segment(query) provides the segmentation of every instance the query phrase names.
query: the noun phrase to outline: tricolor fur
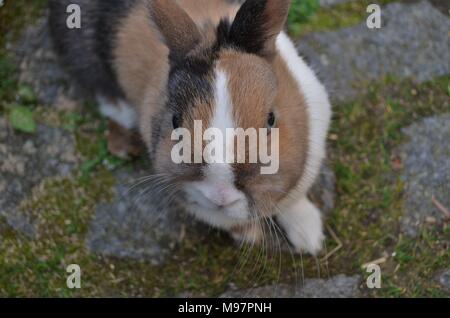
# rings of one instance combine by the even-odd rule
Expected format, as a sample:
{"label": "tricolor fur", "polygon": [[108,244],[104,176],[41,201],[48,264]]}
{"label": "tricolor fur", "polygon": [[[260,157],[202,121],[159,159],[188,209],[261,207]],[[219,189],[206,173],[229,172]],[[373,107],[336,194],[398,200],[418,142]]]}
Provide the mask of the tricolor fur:
{"label": "tricolor fur", "polygon": [[[290,5],[290,0],[251,0],[243,1],[221,0],[51,0],[51,25],[57,49],[70,72],[91,95],[98,98],[102,112],[112,120],[128,129],[137,128],[147,147],[156,172],[168,176],[180,185],[187,210],[209,224],[228,230],[236,237],[249,241],[258,240],[262,235],[254,220],[275,216],[296,249],[318,253],[323,238],[320,212],[305,198],[316,177],[325,154],[325,141],[331,115],[331,109],[326,91],[313,72],[298,55],[292,42],[283,31]],[[193,130],[195,120],[202,120],[204,128],[265,128],[274,116],[280,137],[280,169],[276,175],[262,175],[258,164],[175,165],[170,157],[172,147],[171,134],[174,128],[181,127]],[[80,4],[83,16],[81,30],[68,30],[65,26],[65,6],[70,3]]]}

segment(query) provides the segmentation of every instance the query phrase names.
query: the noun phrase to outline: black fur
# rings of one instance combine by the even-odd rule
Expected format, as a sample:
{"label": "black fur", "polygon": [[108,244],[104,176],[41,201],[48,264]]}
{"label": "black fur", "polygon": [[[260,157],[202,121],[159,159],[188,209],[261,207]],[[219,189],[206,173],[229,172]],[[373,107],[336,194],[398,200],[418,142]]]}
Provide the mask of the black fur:
{"label": "black fur", "polygon": [[[55,49],[59,54],[64,67],[92,97],[99,94],[109,98],[124,98],[124,94],[118,83],[117,78],[112,65],[111,54],[120,20],[124,18],[137,0],[50,0],[49,4],[50,10],[50,27]],[[78,4],[81,9],[81,29],[67,29],[66,22],[68,15],[65,10],[69,4]]]}
{"label": "black fur", "polygon": [[202,101],[208,103],[213,96],[213,87],[211,87],[211,82],[213,67],[221,49],[230,47],[253,54],[259,54],[263,51],[267,38],[267,33],[264,27],[265,22],[264,11],[268,0],[250,0],[245,2],[239,11],[233,23],[226,19],[222,19],[216,29],[216,40],[213,46],[194,56],[189,56],[179,60],[171,60],[171,71],[169,75],[168,91],[169,93],[169,107],[176,118],[178,124],[182,125],[183,116],[190,107],[195,105],[195,101]]}
{"label": "black fur", "polygon": [[[164,114],[166,113],[158,113],[152,120],[151,126],[152,128],[151,134],[152,138],[152,146],[149,153],[151,159],[154,160],[156,156],[158,147],[160,143],[162,140],[162,129],[165,122],[164,119]],[[170,126],[168,130],[169,132],[170,130]]]}
{"label": "black fur", "polygon": [[264,13],[267,4],[267,0],[248,0],[242,5],[231,25],[228,19],[223,19],[220,23],[217,29],[217,43],[223,47],[229,46],[253,54],[259,55],[263,52],[268,36],[265,24],[267,23]]}
{"label": "black fur", "polygon": [[187,57],[181,60],[172,60],[168,86],[169,98],[169,106],[178,122],[182,122],[182,116],[191,105],[196,105],[192,102],[199,100],[208,102],[213,94],[213,89],[210,81],[214,64],[219,55],[219,51],[224,48],[230,47],[253,54],[259,54],[263,51],[267,38],[264,13],[267,4],[267,0],[248,0],[241,7],[233,23],[226,19],[222,19],[216,29],[216,40],[213,46],[194,57]]}
{"label": "black fur", "polygon": [[210,53],[201,57],[189,57],[181,61],[172,67],[169,77],[168,87],[169,97],[169,107],[172,112],[179,117],[181,123],[183,115],[189,107],[194,106],[196,101],[198,101],[209,103],[213,95],[213,89],[211,85],[211,81],[215,57]]}
{"label": "black fur", "polygon": [[152,139],[153,141],[151,157],[156,156],[155,152],[161,140],[162,125],[170,125],[169,130],[173,128],[179,128],[174,126],[182,127],[186,114],[191,107],[195,107],[197,102],[202,102],[206,104],[210,104],[214,94],[211,82],[214,62],[217,57],[212,49],[207,49],[201,54],[193,56],[188,56],[178,61],[172,60],[167,86],[167,91],[168,97],[167,106],[170,111],[159,115],[153,121]]}
{"label": "black fur", "polygon": [[97,1],[97,6],[96,10],[98,13],[98,17],[96,23],[96,31],[95,38],[96,50],[102,63],[102,67],[109,78],[114,79],[108,88],[109,94],[113,91],[119,92],[120,96],[124,94],[118,84],[117,77],[112,66],[113,64],[113,60],[112,51],[115,46],[116,36],[121,19],[125,18],[130,10],[131,10],[136,1],[134,0],[103,0],[101,1]]}
{"label": "black fur", "polygon": [[[127,99],[119,84],[114,70],[112,53],[114,48],[118,29],[122,20],[139,0],[50,0],[50,24],[55,46],[69,72],[91,96],[100,95],[113,99],[118,98]],[[182,126],[183,118],[190,107],[195,107],[196,102],[211,103],[214,94],[212,84],[214,65],[219,52],[223,48],[232,47],[249,53],[258,54],[263,50],[267,35],[264,26],[264,11],[268,0],[248,0],[241,7],[233,23],[226,19],[222,20],[217,27],[217,39],[213,46],[194,55],[190,54],[178,60],[171,60],[169,79],[167,84],[168,100],[167,106],[170,111],[170,125],[175,115],[178,124]],[[66,9],[69,4],[79,4],[82,11],[82,28],[70,30],[66,26],[66,20],[68,16]],[[159,124],[155,123],[154,127],[160,130],[163,118],[158,118]],[[155,130],[152,134],[156,135],[161,132]]]}

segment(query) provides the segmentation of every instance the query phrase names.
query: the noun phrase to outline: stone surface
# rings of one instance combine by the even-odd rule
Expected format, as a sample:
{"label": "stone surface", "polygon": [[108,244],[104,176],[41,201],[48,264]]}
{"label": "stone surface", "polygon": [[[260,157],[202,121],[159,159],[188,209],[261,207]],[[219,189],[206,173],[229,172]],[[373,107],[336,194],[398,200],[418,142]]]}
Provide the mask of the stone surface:
{"label": "stone surface", "polygon": [[24,34],[17,44],[10,48],[13,52],[19,66],[19,70],[20,74],[19,78],[20,82],[31,86],[36,94],[40,102],[46,105],[52,105],[57,104],[59,99],[63,97],[68,98],[82,100],[84,96],[74,82],[70,80],[63,67],[59,64],[57,55],[54,52],[48,24],[48,12],[33,25],[24,30]]}
{"label": "stone surface", "polygon": [[427,81],[435,77],[450,74],[450,44],[448,34],[450,27],[450,19],[439,11],[427,1],[410,4],[394,3],[382,8],[382,28],[378,30],[368,29],[365,21],[359,25],[333,32],[317,33],[307,36],[300,41],[298,46],[300,53],[306,57],[327,87],[334,101],[348,101],[359,94],[358,84],[373,80],[379,79],[388,74],[401,78],[412,78],[419,82]]}
{"label": "stone surface", "polygon": [[0,215],[5,217],[10,226],[30,236],[34,235],[33,226],[16,210],[21,201],[29,196],[33,188],[41,183],[43,179],[59,176],[68,176],[79,161],[76,152],[74,139],[71,134],[61,129],[39,125],[35,134],[26,134],[14,131],[4,117],[0,117],[0,194]]}
{"label": "stone surface", "polygon": [[438,275],[437,280],[441,286],[445,288],[449,293],[450,291],[450,269],[446,269],[448,270],[443,271]]}
{"label": "stone surface", "polygon": [[405,206],[404,216],[402,222],[402,230],[411,236],[416,236],[421,226],[427,217],[432,217],[439,223],[443,221],[444,217],[444,213],[437,208],[433,203],[433,196],[448,210],[450,206],[450,115],[442,115],[444,116],[427,118],[403,130],[409,140],[401,149],[404,168],[403,178],[405,183]]}
{"label": "stone surface", "polygon": [[446,15],[450,14],[450,6],[448,2],[449,1],[437,0],[429,0],[430,4],[431,3],[439,10],[444,14]]}
{"label": "stone surface", "polygon": [[219,297],[226,298],[308,298],[352,298],[360,296],[359,286],[361,278],[358,276],[349,277],[344,275],[339,275],[328,279],[305,279],[304,285],[300,283],[296,286],[283,284],[260,287],[251,289],[230,291],[224,293]]}
{"label": "stone surface", "polygon": [[332,6],[349,2],[353,1],[355,0],[319,0],[319,2],[320,6],[327,7],[328,7]]}
{"label": "stone surface", "polygon": [[[191,228],[195,226],[197,231],[206,231],[206,226],[197,223],[193,216],[187,214],[177,204],[167,207],[158,205],[160,193],[150,197],[150,191],[144,186],[139,186],[130,191],[139,179],[148,174],[148,169],[140,168],[135,170],[123,169],[116,173],[117,182],[115,188],[116,196],[112,202],[99,205],[90,227],[87,244],[91,251],[98,254],[109,256],[131,258],[141,260],[146,260],[158,265],[162,264],[171,251],[182,239],[187,225]],[[335,179],[333,171],[325,165],[321,175],[314,188],[311,195],[314,201],[322,210],[325,214],[329,214],[334,206],[335,188]],[[292,250],[282,238],[281,243],[282,249],[288,251]],[[266,240],[272,242],[278,242],[276,238]],[[265,233],[273,233],[268,229]]]}
{"label": "stone surface", "polygon": [[88,246],[92,252],[102,255],[146,260],[156,265],[162,264],[170,252],[182,238],[188,220],[183,212],[174,204],[168,207],[160,204],[162,198],[157,196],[166,195],[161,193],[151,197],[148,188],[142,186],[132,189],[138,179],[149,173],[144,170],[131,171],[127,170],[121,170],[116,173],[117,183],[115,188],[116,196],[112,202],[98,206],[95,217],[91,223],[87,241]]}
{"label": "stone surface", "polygon": [[336,187],[335,189],[336,179],[334,171],[330,167],[330,163],[325,163],[318,178],[316,182],[310,191],[309,195],[312,200],[321,210],[324,215],[330,215],[335,207]]}

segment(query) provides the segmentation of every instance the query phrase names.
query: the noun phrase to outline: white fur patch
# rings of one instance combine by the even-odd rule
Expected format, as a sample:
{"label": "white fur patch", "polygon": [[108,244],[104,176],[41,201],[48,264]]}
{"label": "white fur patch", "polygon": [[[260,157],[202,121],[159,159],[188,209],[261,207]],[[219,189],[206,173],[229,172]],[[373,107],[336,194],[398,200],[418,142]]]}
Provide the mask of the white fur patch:
{"label": "white fur patch", "polygon": [[[234,138],[224,139],[227,137],[226,130],[229,128],[235,128],[235,124],[232,113],[233,107],[229,90],[227,74],[221,70],[217,70],[215,84],[215,107],[209,128],[214,128],[221,131],[224,138],[212,141],[212,145],[216,142],[225,143],[222,145],[219,144],[213,148],[223,148],[223,160],[219,163],[208,164],[203,171],[204,177],[203,181],[193,182],[185,185],[185,191],[187,195],[187,206],[188,210],[202,220],[214,226],[227,229],[234,225],[239,224],[248,220],[249,214],[247,201],[244,193],[238,190],[234,185],[235,178],[232,166],[226,162],[226,151],[233,151]],[[219,209],[216,205],[222,205],[222,203],[226,203],[225,207]]]}
{"label": "white fur patch", "polygon": [[206,169],[205,175],[214,179],[219,179],[230,184],[234,184],[234,175],[231,166],[226,163],[226,152],[230,147],[230,142],[234,142],[234,140],[228,140],[225,138],[227,134],[226,133],[227,128],[234,128],[235,125],[232,114],[232,104],[228,84],[228,79],[226,73],[221,70],[216,70],[215,95],[215,109],[210,126],[212,128],[218,129],[222,132],[223,136],[222,140],[216,140],[212,142],[212,144],[221,142],[225,143],[222,145],[218,144],[215,148],[221,148],[224,150],[222,163],[209,165]]}
{"label": "white fur patch", "polygon": [[296,252],[301,252],[306,251],[315,256],[321,249],[324,238],[320,211],[306,198],[301,199],[278,216],[277,219],[281,226],[286,232],[287,237],[294,247]]}
{"label": "white fur patch", "polygon": [[309,120],[309,149],[307,157],[304,175],[297,185],[297,190],[301,196],[306,194],[309,189],[313,184],[319,172],[326,150],[326,140],[332,114],[331,109],[331,105],[325,88],[320,82],[313,71],[298,54],[296,49],[293,43],[283,31],[277,38],[277,49],[287,65],[292,75],[297,82],[301,91],[305,98]]}
{"label": "white fur patch", "polygon": [[306,251],[314,255],[320,251],[324,237],[320,211],[306,197],[308,191],[313,184],[320,170],[326,151],[326,139],[332,113],[327,92],[312,70],[298,54],[294,45],[285,33],[281,33],[277,39],[277,48],[292,75],[297,82],[299,89],[304,96],[309,120],[309,149],[307,155],[304,174],[289,197],[279,204],[283,212],[276,217],[286,232],[289,240],[294,246],[297,252]]}
{"label": "white fur patch", "polygon": [[117,103],[112,103],[105,98],[101,96],[97,96],[97,100],[99,104],[100,108],[100,112],[106,117],[114,121],[119,124],[123,127],[127,129],[132,129],[136,127],[137,123],[137,115],[135,109],[131,106],[125,102],[121,100]]}
{"label": "white fur patch", "polygon": [[216,70],[215,97],[215,109],[211,123],[210,127],[218,129],[222,132],[223,137],[223,145],[217,145],[223,147],[224,151],[223,155],[223,163],[227,162],[226,161],[226,156],[227,152],[233,152],[234,137],[227,134],[227,129],[237,128],[233,118],[233,107],[229,90],[227,74],[221,70]]}

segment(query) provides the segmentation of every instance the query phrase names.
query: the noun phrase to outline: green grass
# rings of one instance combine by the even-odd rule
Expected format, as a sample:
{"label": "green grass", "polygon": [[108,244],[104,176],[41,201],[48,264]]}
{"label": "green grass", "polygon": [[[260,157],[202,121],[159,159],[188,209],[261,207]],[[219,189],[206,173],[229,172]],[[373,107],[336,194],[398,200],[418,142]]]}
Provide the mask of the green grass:
{"label": "green grass", "polygon": [[8,56],[0,51],[0,114],[4,112],[6,104],[14,100],[17,92],[17,81],[15,77],[16,75],[16,67]]}
{"label": "green grass", "polygon": [[22,84],[18,84],[17,77],[16,67],[11,58],[0,50],[0,115],[6,114],[13,128],[31,134],[35,132],[36,128],[36,124],[33,112],[37,105],[37,101],[35,95],[29,86]]}
{"label": "green grass", "polygon": [[291,36],[300,37],[312,32],[334,31],[343,28],[355,25],[365,20],[369,15],[366,11],[367,6],[373,3],[381,5],[385,5],[392,2],[399,2],[394,0],[361,0],[340,4],[330,7],[322,7],[320,8],[315,5],[316,1],[305,1],[299,0],[293,2],[293,6],[288,21],[288,28]]}
{"label": "green grass", "polygon": [[[356,101],[340,107],[333,126],[333,133],[338,136],[333,145],[332,155],[337,176],[338,206],[330,221],[333,225],[344,244],[345,256],[340,261],[351,265],[354,271],[364,263],[395,253],[395,258],[388,257],[388,262],[383,265],[383,276],[393,287],[379,290],[375,295],[386,296],[399,292],[401,296],[428,296],[439,288],[433,285],[432,273],[450,261],[448,251],[449,240],[445,240],[445,226],[435,228],[423,226],[421,238],[413,240],[399,234],[399,221],[403,212],[402,200],[403,196],[403,187],[400,175],[393,162],[393,156],[396,146],[403,141],[402,129],[420,118],[450,111],[447,91],[448,78],[442,78],[425,84],[419,85],[390,79],[370,87],[368,95]],[[423,286],[422,290],[413,286]]]}
{"label": "green grass", "polygon": [[310,21],[311,17],[313,17],[319,8],[319,0],[293,0],[292,3],[288,18],[288,25],[291,32],[295,34],[299,33],[302,25]]}

